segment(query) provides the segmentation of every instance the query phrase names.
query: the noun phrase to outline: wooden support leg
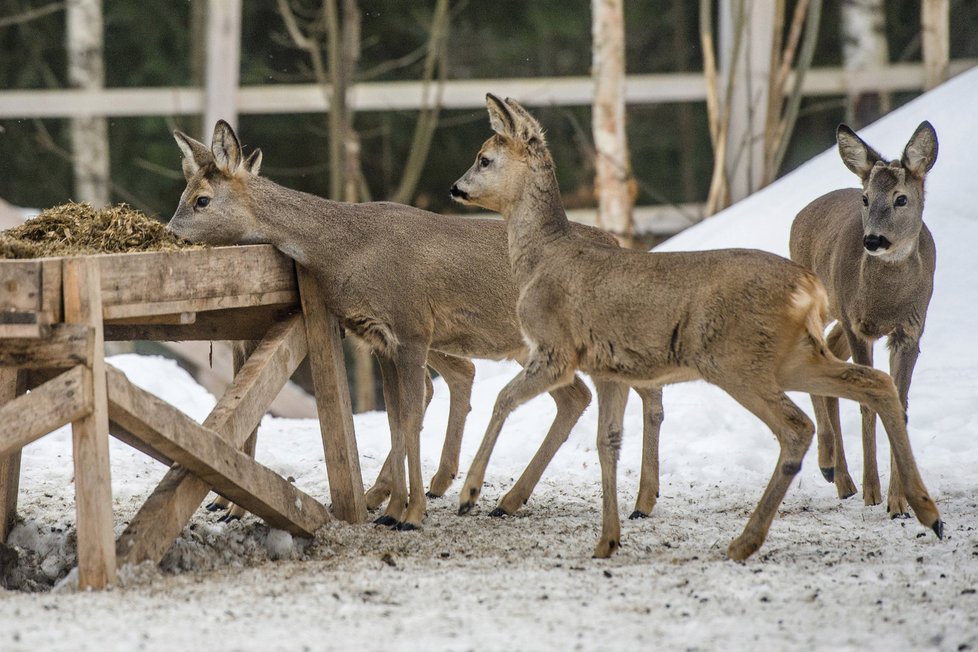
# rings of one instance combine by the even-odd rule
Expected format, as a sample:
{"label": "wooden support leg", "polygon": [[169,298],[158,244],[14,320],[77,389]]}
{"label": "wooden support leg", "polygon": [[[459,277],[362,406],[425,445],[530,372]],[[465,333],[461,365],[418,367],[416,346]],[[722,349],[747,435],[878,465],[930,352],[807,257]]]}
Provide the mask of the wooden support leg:
{"label": "wooden support leg", "polygon": [[[239,371],[203,425],[216,432],[236,449],[241,449],[275,397],[307,353],[306,336],[301,315],[295,315],[271,328],[258,347]],[[146,560],[160,561],[210,490],[210,485],[182,466],[176,465],[167,474],[129,524],[116,543],[119,564],[136,564]]]}
{"label": "wooden support leg", "polygon": [[100,282],[97,262],[89,257],[65,258],[63,284],[66,322],[88,326],[94,333],[90,354],[84,369],[84,388],[91,406],[91,413],[72,422],[78,544],[79,588],[101,589],[116,582],[116,562],[112,516],[112,500],[109,458],[109,425],[106,387]]}
{"label": "wooden support leg", "polygon": [[316,279],[307,271],[298,266],[299,287],[308,343],[310,363],[322,435],[333,513],[338,518],[355,524],[366,520],[366,505],[352,416],[352,409],[338,323],[336,318],[326,310]]}
{"label": "wooden support leg", "polygon": [[[19,486],[20,464],[21,454],[19,450],[0,458],[0,543],[5,543],[16,515],[17,499]],[[0,406],[14,399],[17,393],[17,370],[10,368],[0,368]]]}

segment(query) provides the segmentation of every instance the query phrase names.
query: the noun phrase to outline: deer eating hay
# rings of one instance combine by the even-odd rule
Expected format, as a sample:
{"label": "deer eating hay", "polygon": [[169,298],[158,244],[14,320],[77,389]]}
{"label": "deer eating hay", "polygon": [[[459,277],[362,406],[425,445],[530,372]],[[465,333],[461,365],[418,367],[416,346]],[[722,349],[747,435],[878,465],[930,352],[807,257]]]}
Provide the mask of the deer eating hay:
{"label": "deer eating hay", "polygon": [[[936,160],[939,145],[933,127],[926,121],[921,123],[906,145],[901,159],[888,162],[844,124],[837,129],[838,148],[845,166],[859,177],[864,187],[836,190],[814,200],[799,213],[792,225],[790,239],[791,259],[813,270],[828,290],[830,318],[838,320],[827,341],[836,356],[872,367],[874,341],[887,335],[890,352],[890,369],[904,412],[908,407],[908,394],[933,287],[936,258],[935,242],[922,219],[925,176]],[[847,468],[842,440],[837,399],[813,396],[818,434],[819,465],[827,481],[834,481],[841,498],[852,496],[857,491]],[[868,406],[862,406],[863,474],[864,504],[873,505],[881,503],[880,484],[876,461],[875,414]],[[908,511],[898,466],[892,463],[886,510],[893,518]]]}
{"label": "deer eating hay", "polygon": [[[426,505],[420,470],[420,430],[426,398],[426,362],[444,375],[451,391],[451,411],[442,462],[432,484],[432,494],[446,491],[457,470],[459,450],[474,369],[466,358],[510,359],[523,362],[527,352],[515,315],[518,291],[508,265],[506,227],[500,220],[444,216],[390,202],[356,204],[336,202],[286,188],[260,176],[261,150],[244,157],[238,139],[226,121],[216,123],[211,148],[177,131],[174,135],[183,155],[183,170],[188,183],[168,228],[190,240],[216,245],[269,243],[311,271],[317,279],[327,305],[347,329],[368,344],[379,359],[393,446],[376,485],[367,494],[368,507],[377,507],[390,495],[386,511],[376,521],[403,529],[420,528]],[[527,500],[539,477],[590,401],[590,391],[576,376],[551,393],[558,407],[554,422],[528,468],[501,501],[495,514],[512,514]],[[661,417],[661,393],[655,388],[640,391],[645,403],[648,469],[636,506],[636,515],[646,515],[653,507],[658,484],[655,449]],[[593,242],[615,243],[609,233],[579,225],[574,231]],[[407,453],[411,489],[406,488],[403,459]]]}
{"label": "deer eating hay", "polygon": [[[728,546],[729,557],[744,560],[761,546],[776,512],[811,443],[815,426],[784,392],[790,390],[844,397],[869,404],[882,416],[908,500],[919,520],[942,538],[943,522],[919,475],[904,424],[904,415],[893,383],[887,375],[870,367],[841,362],[829,351],[823,336],[828,299],[815,274],[779,256],[754,250],[724,250],[690,253],[650,253],[618,249],[586,241],[573,234],[562,206],[553,163],[539,124],[518,102],[486,96],[493,136],[486,141],[472,166],[450,189],[455,199],[501,213],[506,220],[511,265],[520,290],[517,316],[531,352],[522,371],[499,393],[484,440],[471,468],[482,471],[508,413],[537,394],[566,385],[580,369],[595,380],[599,408],[597,447],[601,467],[603,506],[602,533],[594,554],[604,558],[618,550],[620,539],[616,473],[627,384],[653,387],[700,378],[720,387],[771,428],[781,448],[772,478],[741,535]],[[470,469],[459,500],[463,513],[480,491],[481,476]]]}

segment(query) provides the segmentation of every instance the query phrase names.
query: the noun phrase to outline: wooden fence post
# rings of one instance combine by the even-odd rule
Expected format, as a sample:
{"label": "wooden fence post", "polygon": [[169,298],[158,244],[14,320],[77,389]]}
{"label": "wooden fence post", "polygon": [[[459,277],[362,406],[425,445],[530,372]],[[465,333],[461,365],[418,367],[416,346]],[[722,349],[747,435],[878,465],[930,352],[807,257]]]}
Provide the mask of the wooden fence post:
{"label": "wooden fence post", "polygon": [[75,495],[78,545],[79,588],[101,589],[116,582],[116,562],[112,514],[112,496],[109,457],[109,425],[99,269],[97,261],[90,257],[65,258],[63,266],[64,309],[66,322],[87,326],[94,334],[85,367],[83,387],[91,406],[91,414],[72,422]]}

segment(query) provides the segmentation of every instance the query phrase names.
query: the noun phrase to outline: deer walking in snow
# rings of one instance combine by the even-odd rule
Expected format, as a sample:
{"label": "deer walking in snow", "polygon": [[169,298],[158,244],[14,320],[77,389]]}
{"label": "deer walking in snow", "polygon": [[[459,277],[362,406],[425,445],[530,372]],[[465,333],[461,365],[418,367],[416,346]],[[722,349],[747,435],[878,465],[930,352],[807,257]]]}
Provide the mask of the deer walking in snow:
{"label": "deer walking in snow", "polygon": [[507,220],[510,262],[520,291],[517,314],[530,351],[523,370],[500,392],[482,444],[463,485],[459,510],[464,513],[478,496],[488,456],[510,411],[540,393],[567,385],[579,369],[592,375],[597,392],[599,413],[597,446],[601,469],[603,505],[602,533],[594,554],[604,558],[618,550],[620,539],[616,473],[627,384],[655,387],[699,378],[719,386],[771,428],[781,447],[772,478],[742,533],[728,546],[729,557],[744,560],[762,545],[776,512],[814,436],[814,424],[784,393],[789,390],[844,397],[870,404],[880,415],[890,439],[907,498],[920,521],[942,537],[944,524],[919,475],[909,442],[898,396],[890,376],[869,367],[841,362],[829,351],[823,335],[828,297],[814,273],[777,255],[751,250],[724,250],[690,253],[650,253],[620,249],[586,241],[573,233],[562,206],[553,163],[539,124],[518,102],[486,96],[493,136],[484,143],[471,168],[452,186],[452,195],[459,201],[497,211]]}
{"label": "deer walking in snow", "polygon": [[[272,244],[316,275],[326,303],[348,330],[368,344],[379,359],[393,446],[376,485],[367,492],[367,507],[375,508],[389,497],[387,508],[376,522],[402,529],[420,528],[426,507],[420,467],[420,428],[430,388],[426,362],[444,375],[451,390],[450,418],[441,464],[432,484],[432,494],[444,492],[457,472],[460,443],[475,369],[467,358],[510,359],[525,363],[527,352],[515,315],[518,291],[508,264],[506,226],[499,220],[444,216],[390,202],[356,204],[336,202],[289,189],[260,176],[261,152],[258,148],[245,158],[237,136],[224,120],[216,123],[211,148],[177,131],[174,136],[183,154],[182,166],[188,183],[168,228],[184,238],[215,245]],[[501,501],[496,514],[513,514],[528,498],[543,471],[591,400],[589,390],[580,378],[574,377],[551,393],[558,407],[555,420],[526,471]],[[662,415],[659,389],[639,389],[646,407],[648,475],[635,507],[645,515],[652,509],[658,485],[656,446]],[[573,230],[587,240],[615,247],[614,237],[597,229],[578,225]],[[406,486],[403,460],[407,455],[410,489]]]}
{"label": "deer walking in snow", "polygon": [[[887,336],[890,353],[890,369],[904,412],[908,407],[908,394],[933,287],[936,258],[935,242],[922,219],[925,176],[935,162],[938,151],[937,134],[926,120],[919,126],[907,144],[900,159],[888,162],[846,126],[841,124],[836,134],[842,162],[859,177],[864,188],[835,190],[814,200],[799,213],[792,225],[790,237],[791,259],[813,270],[828,290],[830,318],[838,320],[828,337],[828,344],[836,356],[869,366],[873,365],[873,342]],[[836,484],[839,497],[846,498],[857,492],[844,457],[837,398],[812,396],[817,421],[819,464],[825,479]],[[874,505],[882,502],[876,456],[875,412],[870,406],[862,405],[863,495],[865,504]],[[907,512],[907,501],[898,465],[892,463],[886,510],[893,517]]]}

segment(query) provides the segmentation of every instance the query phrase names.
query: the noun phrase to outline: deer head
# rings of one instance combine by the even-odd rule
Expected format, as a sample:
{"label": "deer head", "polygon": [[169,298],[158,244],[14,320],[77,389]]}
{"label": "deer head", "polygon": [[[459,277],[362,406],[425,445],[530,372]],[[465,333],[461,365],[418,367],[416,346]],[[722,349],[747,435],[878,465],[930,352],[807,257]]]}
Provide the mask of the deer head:
{"label": "deer head", "polygon": [[229,124],[221,119],[215,126],[210,148],[179,131],[174,131],[174,137],[183,154],[182,167],[187,184],[176,210],[167,228],[180,237],[213,245],[251,244],[268,242],[254,213],[250,194],[249,181],[258,175],[262,159],[261,149],[255,149],[247,158],[243,157],[239,141]]}
{"label": "deer head", "polygon": [[541,126],[525,109],[512,99],[501,100],[492,94],[487,94],[486,99],[491,127],[496,134],[486,141],[478,153],[474,164],[451,188],[451,196],[460,203],[476,205],[505,214],[505,207],[511,206],[523,196],[526,182],[532,171],[542,166],[554,167]]}
{"label": "deer head", "polygon": [[924,121],[919,126],[906,146],[901,159],[888,162],[844,124],[838,127],[837,136],[839,151],[845,165],[862,180],[864,193],[862,215],[865,251],[869,255],[892,261],[902,260],[914,251],[921,228],[924,197],[924,178],[936,160],[938,149],[937,133],[929,122]]}

